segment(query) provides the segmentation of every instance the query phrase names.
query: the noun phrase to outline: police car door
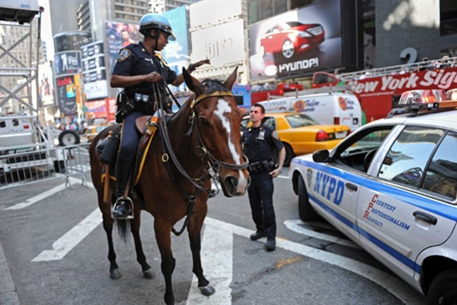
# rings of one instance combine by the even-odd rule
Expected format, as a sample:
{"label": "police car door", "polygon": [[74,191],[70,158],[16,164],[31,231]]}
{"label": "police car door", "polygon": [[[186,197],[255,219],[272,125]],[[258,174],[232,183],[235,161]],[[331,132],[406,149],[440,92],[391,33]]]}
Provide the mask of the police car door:
{"label": "police car door", "polygon": [[359,191],[357,214],[359,231],[362,245],[373,255],[392,269],[407,281],[414,285],[413,280],[414,272],[420,273],[420,264],[416,260],[421,251],[432,246],[441,244],[449,237],[455,225],[455,208],[450,204],[455,198],[457,182],[455,167],[457,163],[457,133],[451,133],[441,129],[421,126],[404,126],[400,125],[378,153],[368,172],[370,176],[363,184]]}
{"label": "police car door", "polygon": [[331,222],[347,235],[355,239],[359,239],[356,217],[357,200],[361,186],[367,178],[366,169],[365,156],[378,148],[381,144],[385,136],[390,132],[390,127],[387,132],[377,135],[378,130],[373,130],[365,129],[354,134],[339,145],[332,154],[328,166],[316,171],[314,187],[311,190],[311,194],[310,199],[313,200],[312,195],[316,198],[316,202],[324,208],[330,222]]}

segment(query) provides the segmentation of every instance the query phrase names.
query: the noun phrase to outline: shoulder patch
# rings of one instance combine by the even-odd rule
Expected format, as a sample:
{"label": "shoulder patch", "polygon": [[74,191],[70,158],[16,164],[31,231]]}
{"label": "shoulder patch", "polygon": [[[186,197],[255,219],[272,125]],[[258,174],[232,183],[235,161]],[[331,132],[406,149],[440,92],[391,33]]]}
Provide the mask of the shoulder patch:
{"label": "shoulder patch", "polygon": [[280,140],[279,136],[276,130],[272,132],[272,137],[276,139],[276,140]]}
{"label": "shoulder patch", "polygon": [[124,61],[125,60],[131,56],[131,51],[127,49],[123,49],[119,52],[117,61],[120,62]]}

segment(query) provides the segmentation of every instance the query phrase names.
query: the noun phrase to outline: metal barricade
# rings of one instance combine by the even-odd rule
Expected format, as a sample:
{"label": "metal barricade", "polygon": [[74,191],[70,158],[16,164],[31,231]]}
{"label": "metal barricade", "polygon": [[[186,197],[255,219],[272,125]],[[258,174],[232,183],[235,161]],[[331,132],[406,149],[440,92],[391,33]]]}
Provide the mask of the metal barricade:
{"label": "metal barricade", "polygon": [[76,145],[59,147],[55,147],[48,149],[42,149],[11,154],[0,154],[0,189],[13,188],[11,187],[22,186],[33,183],[65,177],[67,182],[70,176],[79,176],[84,184],[90,171],[89,144],[85,143]]}

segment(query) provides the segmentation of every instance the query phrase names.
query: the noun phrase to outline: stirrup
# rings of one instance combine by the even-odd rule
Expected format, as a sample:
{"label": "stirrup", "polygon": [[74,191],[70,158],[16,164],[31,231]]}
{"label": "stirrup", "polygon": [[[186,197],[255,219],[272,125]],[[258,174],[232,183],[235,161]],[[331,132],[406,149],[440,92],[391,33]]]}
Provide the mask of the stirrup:
{"label": "stirrup", "polygon": [[[111,215],[112,219],[122,219],[129,220],[134,218],[133,209],[133,202],[130,198],[125,196],[120,196],[122,197],[119,197],[111,208]],[[113,213],[117,206],[122,203],[123,204],[129,204],[130,206],[130,212],[127,216],[123,217],[114,217]]]}

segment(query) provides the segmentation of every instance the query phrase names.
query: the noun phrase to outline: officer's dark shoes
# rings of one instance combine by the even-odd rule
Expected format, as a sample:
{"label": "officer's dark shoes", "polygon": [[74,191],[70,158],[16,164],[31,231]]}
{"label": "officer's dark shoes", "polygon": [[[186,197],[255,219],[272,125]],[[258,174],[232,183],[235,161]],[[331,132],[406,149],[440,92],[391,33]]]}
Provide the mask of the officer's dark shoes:
{"label": "officer's dark shoes", "polygon": [[258,232],[258,231],[254,233],[250,236],[250,239],[253,241],[255,241],[263,237],[266,237],[266,234],[263,232]]}
{"label": "officer's dark shoes", "polygon": [[268,238],[266,244],[264,246],[265,250],[269,252],[272,251],[274,251],[276,247],[275,239],[273,238]]}
{"label": "officer's dark shoes", "polygon": [[132,203],[130,198],[126,197],[120,197],[116,202],[113,208],[112,213],[112,218],[115,219],[131,219],[133,218],[132,207]]}

